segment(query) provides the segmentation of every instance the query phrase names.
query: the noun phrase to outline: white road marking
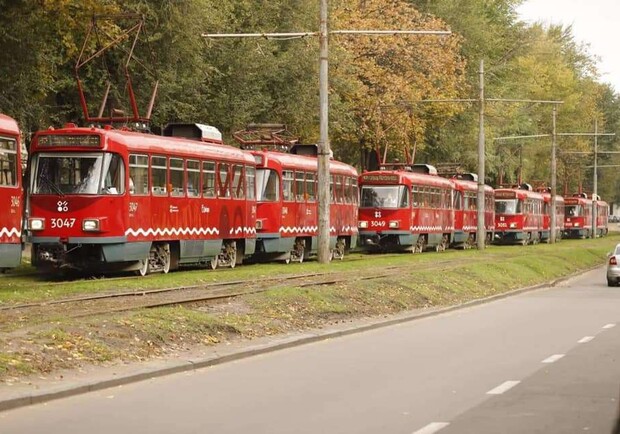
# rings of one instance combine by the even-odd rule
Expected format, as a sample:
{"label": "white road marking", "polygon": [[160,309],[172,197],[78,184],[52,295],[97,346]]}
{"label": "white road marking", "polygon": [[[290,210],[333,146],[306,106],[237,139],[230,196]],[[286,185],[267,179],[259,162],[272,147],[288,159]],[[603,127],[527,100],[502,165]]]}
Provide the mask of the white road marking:
{"label": "white road marking", "polygon": [[553,363],[564,357],[564,354],[555,354],[543,360],[542,363]]}
{"label": "white road marking", "polygon": [[585,336],[585,337],[579,340],[578,343],[585,343],[589,342],[594,339],[594,336]]}
{"label": "white road marking", "polygon": [[505,382],[493,389],[487,392],[487,394],[496,395],[502,394],[515,386],[521,382],[516,380],[515,380],[511,380]]}
{"label": "white road marking", "polygon": [[602,327],[604,329],[609,329],[615,327],[616,324],[615,323],[612,323],[608,324]]}
{"label": "white road marking", "polygon": [[433,422],[424,427],[419,430],[416,431],[412,434],[431,434],[435,433],[444,428],[448,426],[450,424],[447,422]]}

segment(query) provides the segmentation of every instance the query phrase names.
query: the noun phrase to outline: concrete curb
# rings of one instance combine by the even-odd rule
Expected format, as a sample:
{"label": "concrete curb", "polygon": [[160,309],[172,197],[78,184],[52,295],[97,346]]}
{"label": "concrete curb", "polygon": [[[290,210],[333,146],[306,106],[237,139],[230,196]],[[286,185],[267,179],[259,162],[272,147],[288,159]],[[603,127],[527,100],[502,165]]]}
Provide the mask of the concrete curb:
{"label": "concrete curb", "polygon": [[340,330],[296,335],[273,342],[242,349],[225,355],[216,355],[196,360],[185,360],[171,362],[169,366],[163,368],[151,369],[115,378],[87,383],[75,386],[61,387],[56,390],[51,390],[28,394],[0,401],[0,412],[40,403],[133,383],[150,379],[212,366],[316,342],[365,332],[442,314],[487,303],[531,291],[553,287],[558,284],[601,267],[599,265],[544,283],[517,289],[455,305],[400,316],[386,320],[359,326],[354,326]]}

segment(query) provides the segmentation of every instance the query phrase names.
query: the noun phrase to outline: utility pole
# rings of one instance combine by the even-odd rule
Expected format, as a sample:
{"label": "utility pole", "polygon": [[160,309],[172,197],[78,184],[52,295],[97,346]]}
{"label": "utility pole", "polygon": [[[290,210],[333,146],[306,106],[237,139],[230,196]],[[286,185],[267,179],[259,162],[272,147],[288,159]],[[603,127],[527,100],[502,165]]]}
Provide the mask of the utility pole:
{"label": "utility pole", "polygon": [[318,261],[321,263],[327,263],[331,260],[330,243],[330,178],[329,161],[331,153],[328,132],[328,27],[328,4],[327,0],[321,0],[320,11],[320,31],[319,29],[320,51],[319,90],[320,108],[320,137],[318,145],[318,254]]}
{"label": "utility pole", "polygon": [[596,238],[597,222],[597,170],[598,148],[598,121],[595,117],[594,124],[594,152],[593,175],[593,181],[592,204],[592,238]]}
{"label": "utility pole", "polygon": [[478,181],[477,204],[477,248],[482,251],[485,247],[486,238],[485,219],[485,142],[484,119],[485,100],[484,99],[484,59],[480,60],[479,81],[480,85],[479,106],[479,128],[478,151]]}
{"label": "utility pole", "polygon": [[557,143],[556,121],[557,117],[557,105],[553,105],[552,126],[551,164],[551,204],[550,227],[550,234],[549,241],[552,245],[556,242],[557,220],[556,202],[557,186],[557,163],[556,159]]}

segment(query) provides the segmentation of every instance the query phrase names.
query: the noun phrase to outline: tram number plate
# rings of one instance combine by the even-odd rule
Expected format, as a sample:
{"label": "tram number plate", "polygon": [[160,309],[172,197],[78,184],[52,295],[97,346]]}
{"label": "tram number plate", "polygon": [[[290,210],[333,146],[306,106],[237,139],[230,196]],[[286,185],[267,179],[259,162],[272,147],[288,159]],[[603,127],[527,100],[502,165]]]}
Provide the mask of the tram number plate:
{"label": "tram number plate", "polygon": [[384,221],[371,221],[371,227],[384,227],[386,226],[386,222]]}
{"label": "tram number plate", "polygon": [[73,228],[76,221],[76,218],[52,218],[51,221],[51,228]]}

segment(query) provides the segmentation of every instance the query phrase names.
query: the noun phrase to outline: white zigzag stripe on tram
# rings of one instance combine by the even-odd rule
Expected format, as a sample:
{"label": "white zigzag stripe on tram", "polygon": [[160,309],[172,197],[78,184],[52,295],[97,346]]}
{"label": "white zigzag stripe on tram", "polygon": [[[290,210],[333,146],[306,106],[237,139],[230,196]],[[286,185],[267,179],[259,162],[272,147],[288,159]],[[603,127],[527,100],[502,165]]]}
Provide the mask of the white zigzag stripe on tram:
{"label": "white zigzag stripe on tram", "polygon": [[0,229],[0,237],[5,236],[9,237],[16,236],[21,236],[21,231],[17,228],[13,228],[9,229],[9,228],[4,227]]}
{"label": "white zigzag stripe on tram", "polygon": [[138,236],[147,236],[154,235],[158,236],[183,235],[218,235],[220,231],[216,228],[167,228],[163,229],[159,228],[155,229],[150,228],[146,230],[141,228],[135,230],[130,228],[125,231],[125,235]]}
{"label": "white zigzag stripe on tram", "polygon": [[256,229],[251,227],[238,227],[236,228],[231,228],[229,232],[230,235],[237,235],[242,232],[246,234],[254,234],[256,233]]}
{"label": "white zigzag stripe on tram", "polygon": [[[317,226],[307,226],[305,227],[280,227],[280,233],[311,233],[319,231]],[[336,228],[331,226],[330,231],[331,232],[336,232]]]}

